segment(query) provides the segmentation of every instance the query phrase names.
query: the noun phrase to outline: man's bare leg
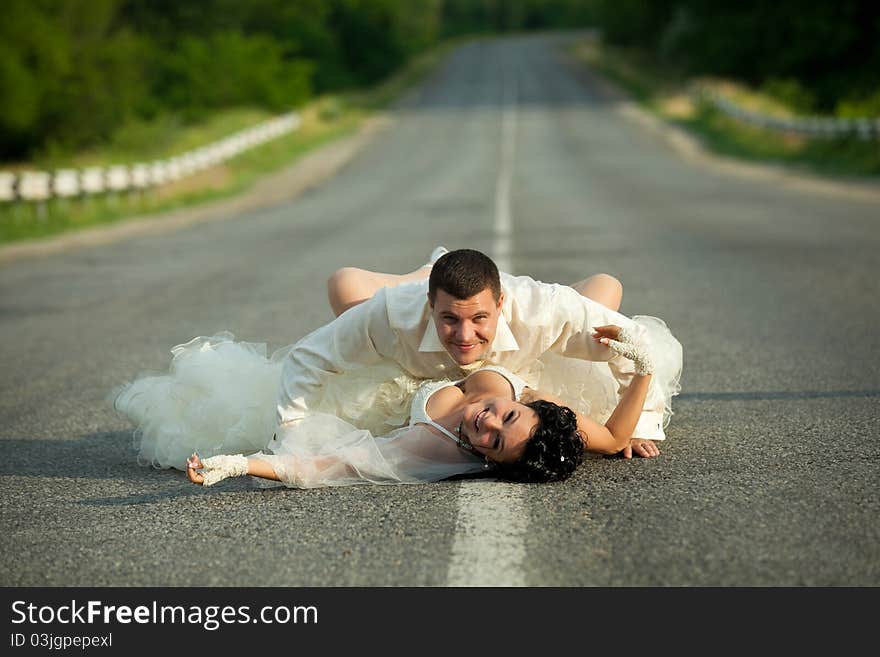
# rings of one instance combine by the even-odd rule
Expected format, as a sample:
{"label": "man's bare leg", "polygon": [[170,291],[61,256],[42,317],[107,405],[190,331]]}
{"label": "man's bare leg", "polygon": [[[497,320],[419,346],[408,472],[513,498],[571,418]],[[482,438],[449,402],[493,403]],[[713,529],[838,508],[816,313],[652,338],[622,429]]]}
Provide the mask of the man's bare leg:
{"label": "man's bare leg", "polygon": [[438,246],[431,252],[427,263],[418,269],[405,274],[392,274],[377,272],[351,267],[345,267],[334,272],[328,280],[328,299],[334,314],[338,316],[348,309],[365,301],[373,296],[376,292],[384,287],[394,287],[403,283],[417,281],[425,279],[429,276],[434,262],[447,253],[448,249],[443,246]]}
{"label": "man's bare leg", "polygon": [[[619,311],[622,300],[623,287],[619,280],[609,274],[599,273],[572,285],[574,289],[584,296],[598,302],[614,311]],[[651,457],[659,455],[660,451],[655,442],[648,439],[635,438],[630,441],[630,445],[621,452],[624,458],[632,458],[633,454],[644,457]]]}
{"label": "man's bare leg", "polygon": [[615,311],[619,311],[622,300],[623,291],[623,287],[619,280],[609,274],[599,273],[570,286],[582,295],[595,301]]}
{"label": "man's bare leg", "polygon": [[352,267],[344,267],[333,273],[328,280],[328,299],[335,315],[338,316],[348,309],[370,298],[380,289],[384,287],[394,287],[402,283],[421,280],[426,278],[430,275],[431,267],[427,265],[412,272],[400,275],[376,272]]}
{"label": "man's bare leg", "polygon": [[[393,287],[402,283],[421,280],[429,276],[431,269],[430,264],[403,275],[376,272],[353,267],[345,267],[334,272],[328,280],[328,299],[336,317],[349,308],[370,298],[382,287]],[[609,274],[599,273],[576,283],[571,286],[582,295],[600,303],[613,310],[618,311],[622,302],[623,287],[619,280]]]}

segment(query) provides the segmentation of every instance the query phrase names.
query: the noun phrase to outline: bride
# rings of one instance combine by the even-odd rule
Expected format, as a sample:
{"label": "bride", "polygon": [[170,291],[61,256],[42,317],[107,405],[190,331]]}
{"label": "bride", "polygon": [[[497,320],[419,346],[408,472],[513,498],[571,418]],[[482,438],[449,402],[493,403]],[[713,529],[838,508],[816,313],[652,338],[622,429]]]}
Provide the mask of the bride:
{"label": "bride", "polygon": [[516,481],[533,482],[559,481],[568,478],[582,461],[585,450],[605,454],[619,453],[628,443],[640,415],[651,378],[651,359],[617,326],[599,327],[593,337],[635,361],[636,378],[625,392],[613,414],[604,425],[555,402],[551,395],[529,388],[522,379],[502,368],[487,365],[459,381],[433,381],[422,384],[412,400],[409,426],[377,438],[368,432],[336,427],[337,417],[314,415],[292,426],[281,427],[267,448],[269,453],[220,455],[202,459],[195,453],[187,461],[187,474],[192,482],[208,487],[230,476],[251,475],[301,488],[370,483],[423,483],[492,468],[498,476]]}

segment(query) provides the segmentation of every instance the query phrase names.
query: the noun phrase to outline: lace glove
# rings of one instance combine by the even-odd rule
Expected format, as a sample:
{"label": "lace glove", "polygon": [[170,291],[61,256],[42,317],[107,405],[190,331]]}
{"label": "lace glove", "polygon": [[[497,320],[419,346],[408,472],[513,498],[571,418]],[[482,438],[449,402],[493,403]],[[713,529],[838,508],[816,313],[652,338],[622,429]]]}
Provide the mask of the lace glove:
{"label": "lace glove", "polygon": [[617,340],[609,338],[602,338],[608,342],[602,342],[617,353],[633,361],[636,374],[643,375],[653,374],[654,364],[648,349],[646,345],[624,328],[620,326]]}
{"label": "lace glove", "polygon": [[202,460],[202,467],[201,471],[204,477],[203,486],[207,487],[215,484],[229,477],[242,476],[247,474],[248,466],[247,458],[240,454],[234,455],[218,455],[206,458]]}

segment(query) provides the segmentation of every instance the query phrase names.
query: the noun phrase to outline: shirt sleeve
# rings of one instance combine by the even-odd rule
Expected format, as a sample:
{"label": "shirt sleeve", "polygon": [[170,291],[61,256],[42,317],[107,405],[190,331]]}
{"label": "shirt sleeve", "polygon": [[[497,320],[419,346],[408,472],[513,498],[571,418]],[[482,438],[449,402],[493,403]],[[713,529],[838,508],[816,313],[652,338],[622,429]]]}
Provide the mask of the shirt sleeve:
{"label": "shirt sleeve", "polygon": [[437,481],[456,475],[482,471],[482,460],[462,450],[422,425],[402,428],[384,436],[374,436],[330,414],[312,414],[299,422],[284,426],[270,443],[267,452],[253,455],[270,463],[283,484],[289,487],[304,488],[374,484],[413,484]]}
{"label": "shirt sleeve", "polygon": [[393,357],[396,340],[388,319],[384,290],[380,290],[370,299],[349,309],[328,324],[310,333],[290,348],[284,358],[277,408],[276,419],[280,426],[298,421],[308,413],[310,401],[314,398],[316,392],[327,380],[328,376],[379,363],[386,357]]}

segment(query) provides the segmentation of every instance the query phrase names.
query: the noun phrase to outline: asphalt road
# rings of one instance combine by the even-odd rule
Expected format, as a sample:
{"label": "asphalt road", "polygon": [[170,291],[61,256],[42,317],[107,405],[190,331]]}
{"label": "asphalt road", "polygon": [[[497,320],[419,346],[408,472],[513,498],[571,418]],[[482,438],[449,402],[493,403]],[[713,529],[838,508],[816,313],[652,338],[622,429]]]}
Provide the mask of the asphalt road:
{"label": "asphalt road", "polygon": [[[137,466],[129,429],[104,400],[113,387],[141,371],[166,368],[170,346],[226,328],[242,339],[283,347],[331,318],[323,281],[343,264],[403,273],[422,264],[435,245],[497,250],[497,190],[506,134],[514,140],[508,197],[511,224],[506,257],[512,272],[567,284],[603,270],[624,281],[623,312],[664,318],[684,346],[683,389],[659,459],[590,459],[567,483],[518,486],[517,532],[504,540],[517,542],[521,557],[509,566],[526,586],[877,586],[880,582],[880,420],[880,308],[878,304],[880,203],[783,188],[768,180],[742,178],[683,160],[661,139],[624,119],[599,85],[564,61],[549,36],[472,43],[461,48],[394,111],[394,121],[338,174],[293,202],[175,231],[0,265],[0,585],[7,586],[447,586],[452,573],[461,490],[475,482],[311,490],[264,489],[239,479],[206,490],[191,485],[182,473]],[[516,112],[512,131],[504,132],[504,112]],[[489,533],[482,548],[491,560],[495,547]]]}

